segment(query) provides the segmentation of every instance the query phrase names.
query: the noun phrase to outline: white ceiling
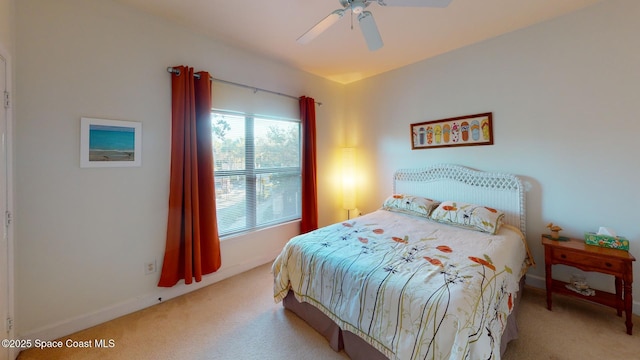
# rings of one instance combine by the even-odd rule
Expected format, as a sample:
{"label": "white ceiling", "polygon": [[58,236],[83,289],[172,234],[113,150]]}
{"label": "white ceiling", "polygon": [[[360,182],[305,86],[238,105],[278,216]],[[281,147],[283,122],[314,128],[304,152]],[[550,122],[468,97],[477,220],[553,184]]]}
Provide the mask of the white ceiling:
{"label": "white ceiling", "polygon": [[378,74],[540,22],[568,13],[604,0],[453,0],[447,8],[383,7],[375,3],[366,8],[372,12],[384,42],[384,47],[374,52],[368,50],[355,17],[351,30],[351,18],[348,13],[336,24],[306,45],[297,44],[296,39],[334,10],[342,8],[338,0],[251,0],[247,1],[229,0],[116,0],[120,2],[189,27],[202,34],[237,47],[271,58],[316,75],[344,84]]}

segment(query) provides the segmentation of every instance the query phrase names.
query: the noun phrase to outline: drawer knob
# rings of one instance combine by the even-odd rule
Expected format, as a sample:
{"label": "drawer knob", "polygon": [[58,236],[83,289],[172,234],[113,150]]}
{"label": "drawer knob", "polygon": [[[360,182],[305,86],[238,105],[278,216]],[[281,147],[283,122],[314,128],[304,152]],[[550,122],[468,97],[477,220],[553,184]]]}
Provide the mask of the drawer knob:
{"label": "drawer knob", "polygon": [[604,264],[608,267],[612,267],[612,264],[607,262],[607,263]]}
{"label": "drawer knob", "polygon": [[566,259],[566,255],[565,254],[561,254],[560,256],[562,259]]}

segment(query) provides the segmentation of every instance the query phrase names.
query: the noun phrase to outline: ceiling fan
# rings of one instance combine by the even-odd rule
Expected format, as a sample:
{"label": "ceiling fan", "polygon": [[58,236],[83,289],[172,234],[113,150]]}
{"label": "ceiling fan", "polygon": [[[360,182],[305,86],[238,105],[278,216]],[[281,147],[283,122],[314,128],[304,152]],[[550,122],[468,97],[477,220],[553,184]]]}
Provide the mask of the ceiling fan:
{"label": "ceiling fan", "polygon": [[374,2],[381,6],[414,7],[435,7],[442,8],[447,7],[452,0],[338,0],[343,7],[334,11],[319,22],[296,40],[299,44],[305,44],[311,41],[334,24],[344,16],[345,12],[349,11],[353,14],[357,15],[361,30],[370,51],[375,51],[383,46],[383,42],[372,14],[364,9]]}

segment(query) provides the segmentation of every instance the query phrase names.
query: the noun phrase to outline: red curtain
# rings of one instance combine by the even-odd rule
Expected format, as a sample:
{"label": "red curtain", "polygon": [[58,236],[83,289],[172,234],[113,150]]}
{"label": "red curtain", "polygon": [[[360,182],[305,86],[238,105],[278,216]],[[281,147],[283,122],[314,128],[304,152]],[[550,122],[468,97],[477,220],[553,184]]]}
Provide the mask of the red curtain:
{"label": "red curtain", "polygon": [[221,265],[220,244],[217,226],[213,171],[212,135],[210,118],[211,108],[211,82],[208,72],[198,72],[199,78],[194,77],[193,68],[182,66],[174,68],[179,70],[178,74],[172,73],[172,120],[171,143],[171,162],[169,207],[166,244],[162,271],[158,287],[171,287],[182,279],[188,284],[201,281],[203,275],[216,271]]}
{"label": "red curtain", "polygon": [[313,230],[318,229],[317,193],[316,176],[316,132],[315,101],[313,98],[303,96],[299,99],[301,122],[302,120],[302,156],[301,179],[302,183],[301,206],[301,221],[300,230],[302,234]]}

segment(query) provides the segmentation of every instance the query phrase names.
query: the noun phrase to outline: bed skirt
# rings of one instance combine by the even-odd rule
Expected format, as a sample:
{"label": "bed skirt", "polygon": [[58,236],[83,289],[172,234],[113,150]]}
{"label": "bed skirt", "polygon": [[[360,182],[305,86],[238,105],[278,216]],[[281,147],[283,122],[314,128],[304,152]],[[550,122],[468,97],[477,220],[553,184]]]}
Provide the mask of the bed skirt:
{"label": "bed skirt", "polygon": [[[343,330],[328,317],[318,309],[308,303],[302,302],[298,302],[291,290],[283,300],[283,306],[307,322],[314,329],[328,340],[329,344],[334,351],[338,352],[342,349],[352,360],[388,360],[388,358],[375,348],[353,333]],[[518,330],[516,320],[523,288],[524,284],[524,276],[520,282],[519,290],[514,302],[514,306],[513,310],[507,319],[507,325],[501,339],[501,347],[500,352],[502,356],[506,349],[507,344],[518,337]]]}

